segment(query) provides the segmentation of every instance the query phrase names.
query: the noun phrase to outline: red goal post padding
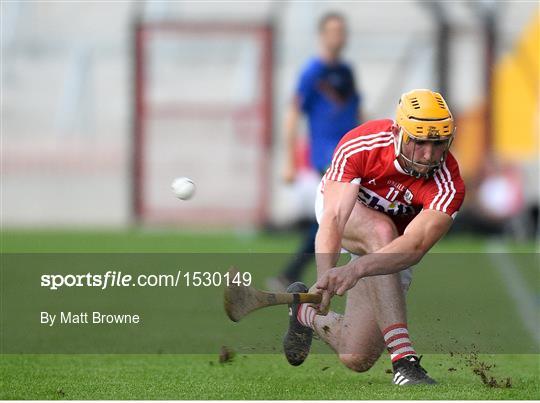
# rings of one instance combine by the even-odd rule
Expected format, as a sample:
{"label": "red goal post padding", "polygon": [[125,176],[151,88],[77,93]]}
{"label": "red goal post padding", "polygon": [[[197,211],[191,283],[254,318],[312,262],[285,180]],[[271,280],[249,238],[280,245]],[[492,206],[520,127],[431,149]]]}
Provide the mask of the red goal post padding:
{"label": "red goal post padding", "polygon": [[[135,222],[149,224],[200,224],[220,226],[235,225],[261,225],[266,221],[269,183],[269,152],[271,137],[272,109],[272,28],[266,25],[191,22],[145,22],[134,25],[134,85],[132,179],[132,211]],[[194,180],[197,186],[196,196],[188,202],[178,201],[171,192],[170,183],[177,176],[187,176]]]}

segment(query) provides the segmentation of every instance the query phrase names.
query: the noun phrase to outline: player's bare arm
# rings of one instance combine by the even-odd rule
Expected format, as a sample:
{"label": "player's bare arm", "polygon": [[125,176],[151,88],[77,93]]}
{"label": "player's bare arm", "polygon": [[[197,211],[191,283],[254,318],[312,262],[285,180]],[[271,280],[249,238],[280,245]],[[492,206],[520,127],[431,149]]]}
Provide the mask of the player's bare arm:
{"label": "player's bare arm", "polygon": [[[325,186],[324,203],[324,209],[322,218],[316,238],[315,247],[316,255],[317,275],[320,279],[325,273],[336,265],[339,256],[344,229],[356,201],[359,186],[352,183],[345,183],[332,181],[328,181]],[[323,291],[323,299],[320,305],[320,313],[326,312],[333,294]],[[313,292],[317,291],[317,287],[312,287]]]}
{"label": "player's bare arm", "polygon": [[359,272],[360,278],[369,276],[395,273],[418,263],[423,257],[446,233],[450,228],[453,222],[452,218],[448,215],[439,211],[427,209],[421,212],[407,227],[403,235],[397,238],[392,242],[378,251],[374,254],[367,255],[355,262],[356,269]]}
{"label": "player's bare arm", "polygon": [[301,113],[298,100],[295,98],[290,104],[286,112],[284,134],[285,162],[283,172],[283,179],[285,183],[290,183],[294,181],[295,175],[295,153],[294,153],[296,141],[298,134],[298,128],[301,117]]}
{"label": "player's bare arm", "polygon": [[[452,218],[444,213],[433,210],[424,210],[412,220],[403,234],[387,245],[373,253],[361,257],[341,267],[335,267],[325,272],[319,279],[316,285],[318,289],[325,290],[330,294],[342,295],[356,284],[358,280],[364,277],[396,273],[418,263],[434,244],[440,240],[452,225]],[[322,305],[321,310],[326,309]]]}
{"label": "player's bare arm", "polygon": [[325,186],[324,201],[324,209],[322,218],[316,240],[315,249],[317,256],[317,271],[320,278],[326,271],[334,267],[338,259],[345,225],[349,218],[357,198],[358,190],[359,186],[355,184],[331,181],[327,181]]}

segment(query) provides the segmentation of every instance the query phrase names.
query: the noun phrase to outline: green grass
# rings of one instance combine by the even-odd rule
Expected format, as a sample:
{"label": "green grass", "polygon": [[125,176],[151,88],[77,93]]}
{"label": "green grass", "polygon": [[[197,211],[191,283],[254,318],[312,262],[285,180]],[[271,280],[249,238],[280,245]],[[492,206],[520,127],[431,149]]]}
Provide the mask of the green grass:
{"label": "green grass", "polygon": [[240,252],[244,253],[255,252],[291,252],[299,239],[298,233],[273,235],[248,232],[244,231],[200,233],[166,230],[97,231],[69,231],[47,230],[31,231],[18,230],[1,233],[1,247],[3,252],[18,253],[61,252],[144,253],[157,253],[208,252],[217,253]]}
{"label": "green grass", "polygon": [[[5,354],[0,357],[0,399],[356,399],[540,399],[540,379],[539,356],[535,354],[481,354],[480,359],[495,366],[490,373],[498,379],[512,378],[512,388],[492,388],[485,386],[458,355],[451,356],[443,351],[439,354],[426,354],[423,360],[431,375],[440,381],[439,385],[429,388],[400,389],[390,385],[391,375],[384,371],[390,367],[388,358],[385,354],[370,371],[360,374],[347,370],[333,354],[314,354],[300,367],[290,367],[280,354],[238,354],[231,363],[219,364],[217,348],[215,353],[194,355],[154,354],[125,355]],[[168,231],[133,231],[124,232],[110,231],[8,231],[1,234],[1,250],[5,253],[80,252],[252,252],[279,253],[292,252],[299,241],[298,234],[213,233],[209,234]],[[441,338],[462,333],[450,306],[460,300],[466,301],[481,290],[487,298],[485,306],[477,308],[482,312],[486,308],[485,321],[496,326],[507,325],[523,333],[522,325],[511,300],[501,290],[504,286],[497,276],[486,278],[474,267],[450,267],[443,270],[418,270],[410,297],[413,332],[424,318],[435,325],[430,337]],[[450,237],[438,245],[434,251],[442,253],[476,252],[484,250],[487,241],[477,238]],[[265,324],[278,317],[282,319],[281,311],[269,309],[239,324],[239,331],[253,323],[279,339],[282,329],[269,329]],[[536,249],[534,243],[506,245],[512,252],[531,252]],[[526,274],[532,289],[537,292],[538,271],[532,272],[520,267]],[[198,317],[198,329],[209,325],[204,321],[218,322],[223,319],[220,311],[211,318]],[[498,324],[503,313],[514,316],[510,323]],[[494,301],[501,303],[494,310],[487,311]],[[436,256],[427,261],[438,262]]]}
{"label": "green grass", "polygon": [[[201,233],[167,230],[134,230],[128,231],[95,231],[73,230],[69,231],[53,230],[11,230],[0,233],[0,245],[2,252],[12,253],[65,252],[146,252],[159,253],[182,252],[211,252],[215,253],[226,252],[276,252],[287,253],[294,252],[300,238],[296,232],[275,234],[255,233],[246,231]],[[433,248],[433,252],[465,253],[483,251],[488,240],[470,236],[448,236]],[[536,252],[538,247],[533,241],[522,243],[508,243],[504,244],[513,252]]]}
{"label": "green grass", "polygon": [[[0,398],[6,399],[248,399],[314,400],[319,399],[536,399],[540,397],[538,378],[538,361],[533,356],[486,356],[486,361],[497,364],[495,376],[512,378],[512,388],[492,388],[484,386],[470,369],[463,367],[458,358],[440,355],[425,356],[424,360],[432,375],[441,381],[438,386],[401,389],[390,385],[391,376],[384,371],[390,367],[387,359],[382,359],[367,373],[356,373],[345,369],[333,355],[313,355],[300,367],[290,367],[280,355],[259,355],[237,356],[231,363],[219,364],[216,356],[204,355],[181,356],[177,355],[122,356],[104,355],[70,356],[42,356],[10,356],[5,359],[1,367],[2,390]],[[449,372],[447,368],[457,368],[455,372]]]}

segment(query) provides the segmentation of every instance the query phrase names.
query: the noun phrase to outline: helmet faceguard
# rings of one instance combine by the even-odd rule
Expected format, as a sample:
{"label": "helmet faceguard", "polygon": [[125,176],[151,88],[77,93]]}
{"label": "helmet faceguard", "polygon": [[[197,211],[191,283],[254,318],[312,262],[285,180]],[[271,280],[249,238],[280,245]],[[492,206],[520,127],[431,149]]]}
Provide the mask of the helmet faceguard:
{"label": "helmet faceguard", "polygon": [[[401,157],[405,164],[403,170],[408,174],[417,178],[430,178],[439,169],[446,159],[448,151],[453,141],[453,136],[445,139],[428,139],[416,137],[405,131],[405,128],[400,127],[398,136],[394,138],[395,146],[395,153],[396,157]],[[428,141],[439,142],[444,141],[446,144],[442,155],[440,159],[426,164],[427,163],[420,162],[415,159],[415,155],[418,141]],[[408,143],[412,141],[414,145],[411,153],[408,157],[403,151],[403,142]],[[424,168],[422,171],[418,170],[419,167]]]}
{"label": "helmet faceguard", "polygon": [[[446,157],[455,134],[455,129],[453,117],[446,103],[440,94],[429,90],[413,90],[402,95],[397,108],[396,120],[399,127],[399,133],[395,139],[395,147],[396,157],[401,157],[405,165],[404,169],[406,173],[419,178],[423,177],[427,178],[431,176],[440,168]],[[415,156],[417,142],[445,142],[445,147],[440,159],[428,163],[416,161]],[[403,144],[408,144],[413,140],[414,144],[411,154],[407,156],[403,151]]]}

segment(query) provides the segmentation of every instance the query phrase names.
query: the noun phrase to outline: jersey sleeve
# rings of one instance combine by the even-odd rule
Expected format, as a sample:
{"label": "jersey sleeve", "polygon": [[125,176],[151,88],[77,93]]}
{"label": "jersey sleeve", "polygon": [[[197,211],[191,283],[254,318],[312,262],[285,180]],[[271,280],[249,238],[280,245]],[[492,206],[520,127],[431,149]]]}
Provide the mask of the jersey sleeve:
{"label": "jersey sleeve", "polygon": [[364,153],[358,152],[359,147],[357,145],[358,141],[358,137],[354,128],[353,130],[347,133],[339,142],[333,154],[332,161],[326,173],[325,179],[334,181],[345,182],[360,183],[363,174],[364,162]]}
{"label": "jersey sleeve", "polygon": [[459,172],[459,168],[456,160],[450,154],[449,157],[443,164],[441,168],[434,174],[433,178],[424,195],[423,200],[423,209],[430,209],[443,212],[455,218],[463,202],[465,195],[465,186]]}

